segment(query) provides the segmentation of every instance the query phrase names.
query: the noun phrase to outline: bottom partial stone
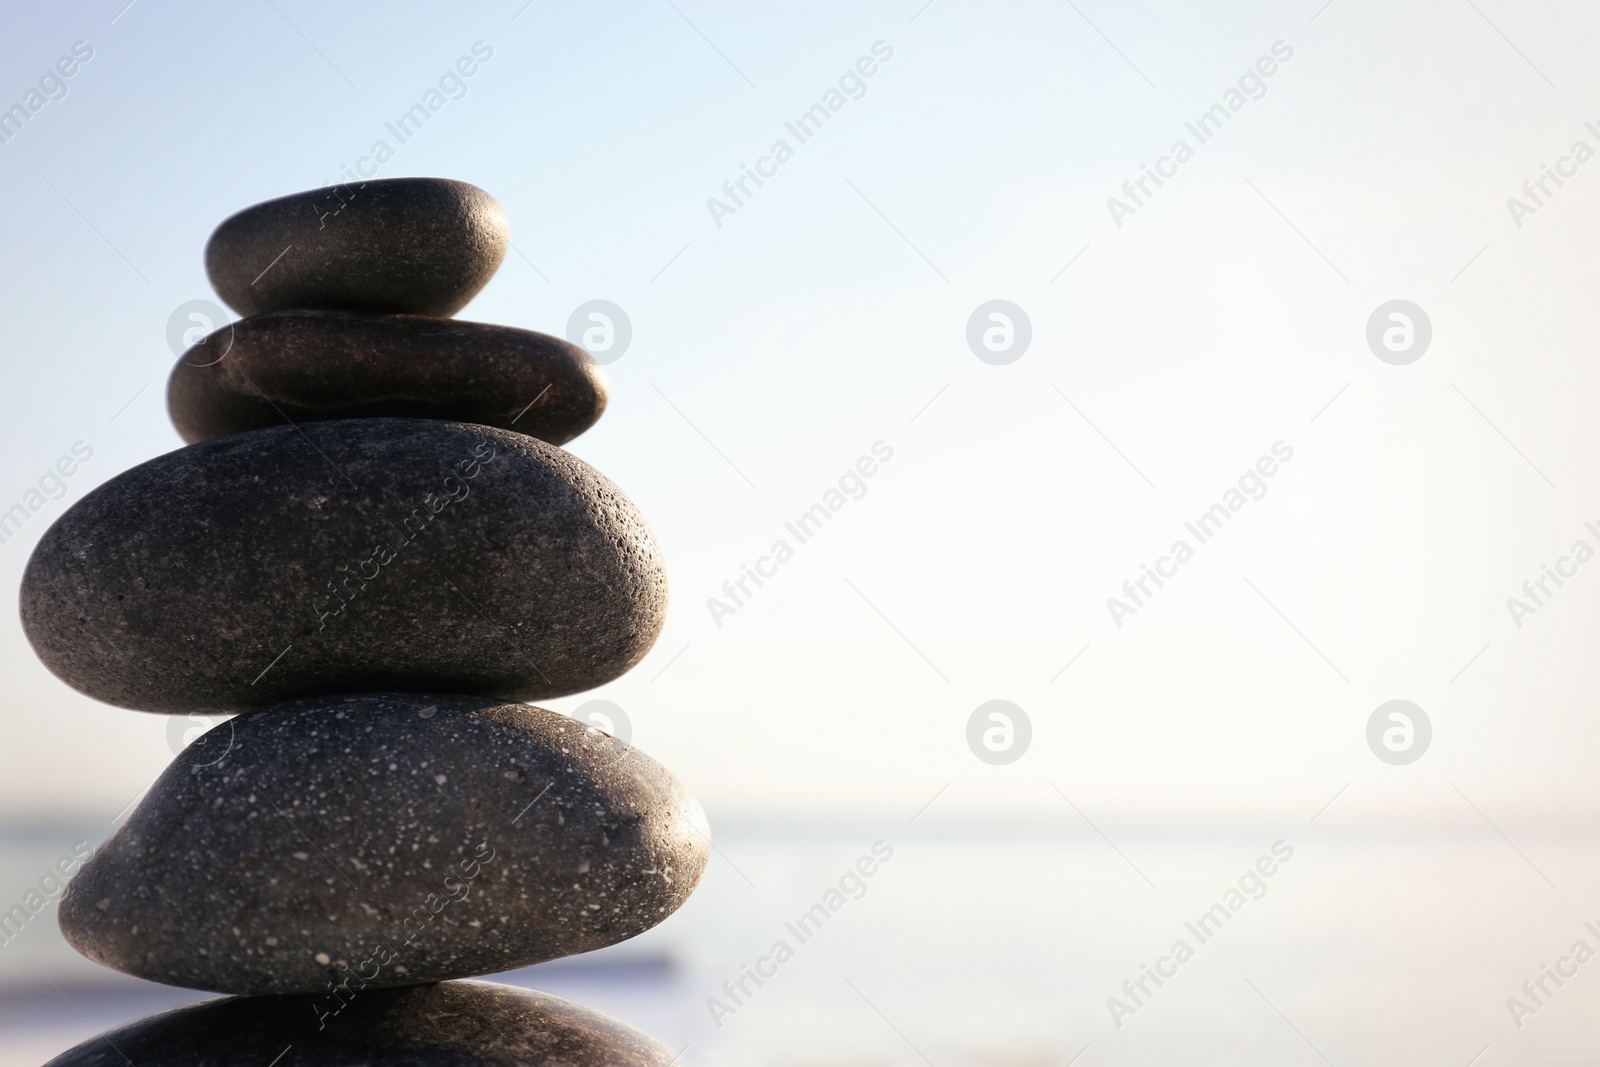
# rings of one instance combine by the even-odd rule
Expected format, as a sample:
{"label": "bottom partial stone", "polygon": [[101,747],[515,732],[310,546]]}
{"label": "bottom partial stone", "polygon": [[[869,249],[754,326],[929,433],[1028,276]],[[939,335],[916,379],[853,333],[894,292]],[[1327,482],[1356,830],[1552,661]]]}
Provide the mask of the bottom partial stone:
{"label": "bottom partial stone", "polygon": [[327,996],[224,997],[152,1016],[91,1039],[53,1059],[44,1067],[125,1067],[128,1063],[166,1067],[219,1067],[236,1064],[269,1064],[279,1067],[581,1067],[667,1067],[677,1059],[673,1051],[636,1030],[591,1009],[536,991],[476,981],[457,981],[405,989],[364,992],[344,1001]]}

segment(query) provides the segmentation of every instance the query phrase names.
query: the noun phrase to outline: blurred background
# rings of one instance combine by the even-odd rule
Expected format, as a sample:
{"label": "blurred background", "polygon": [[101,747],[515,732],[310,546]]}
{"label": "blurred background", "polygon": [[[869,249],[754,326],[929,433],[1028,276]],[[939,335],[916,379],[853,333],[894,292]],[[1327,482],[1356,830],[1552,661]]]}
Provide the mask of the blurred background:
{"label": "blurred background", "polygon": [[[676,916],[636,941],[508,978],[610,1011],[708,1066],[1599,1063],[1600,963],[1563,963],[1579,940],[1600,951],[1599,564],[1558,563],[1581,541],[1600,550],[1596,239],[1600,232],[1600,15],[1590,3],[1457,0],[1151,3],[912,0],[745,5],[706,0],[350,6],[267,0],[227,6],[116,0],[6,11],[0,79],[0,177],[4,327],[0,508],[24,507],[0,546],[0,585],[15,591],[33,542],[87,490],[180,442],[164,415],[164,380],[207,287],[200,253],[217,222],[253,202],[358,176],[439,175],[478,183],[505,205],[516,251],[462,317],[564,334],[596,299],[613,304],[607,416],[569,448],[623,486],[654,524],[674,585],[667,629],[645,662],[605,689],[551,703],[576,715],[593,699],[703,799],[719,845],[700,891]],[[0,614],[0,911],[22,901],[77,844],[96,845],[203,724],[99,706],[47,674],[10,611]],[[0,1065],[36,1064],[101,1030],[202,995],[125,980],[72,954],[48,904],[0,944]],[[711,1003],[879,841],[894,857],[754,995],[728,1014]],[[803,546],[785,530],[875,449],[891,452]],[[1186,928],[1273,854],[1277,868],[1203,945]],[[724,591],[782,538],[796,551],[752,596]],[[1230,517],[1202,540],[1186,527],[1220,502]],[[820,102],[829,118],[802,140],[787,126]],[[46,476],[77,445],[93,452],[70,479]],[[403,140],[390,125],[421,101],[430,117]],[[1182,938],[1194,958],[1160,964]]]}

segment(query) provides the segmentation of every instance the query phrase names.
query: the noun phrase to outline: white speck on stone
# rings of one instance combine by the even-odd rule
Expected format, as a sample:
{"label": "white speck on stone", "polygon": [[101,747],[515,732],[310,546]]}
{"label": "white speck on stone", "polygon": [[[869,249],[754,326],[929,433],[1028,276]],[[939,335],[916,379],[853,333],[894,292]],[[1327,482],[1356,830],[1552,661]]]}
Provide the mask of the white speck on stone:
{"label": "white speck on stone", "polygon": [[315,962],[325,966],[331,964],[331,958],[326,952],[317,952],[314,957]]}
{"label": "white speck on stone", "polygon": [[438,710],[436,705],[430,705],[418,710],[418,717],[425,719],[433,717]]}
{"label": "white speck on stone", "polygon": [[447,781],[447,776],[443,774],[436,774],[434,777],[435,782],[440,785],[444,785]]}

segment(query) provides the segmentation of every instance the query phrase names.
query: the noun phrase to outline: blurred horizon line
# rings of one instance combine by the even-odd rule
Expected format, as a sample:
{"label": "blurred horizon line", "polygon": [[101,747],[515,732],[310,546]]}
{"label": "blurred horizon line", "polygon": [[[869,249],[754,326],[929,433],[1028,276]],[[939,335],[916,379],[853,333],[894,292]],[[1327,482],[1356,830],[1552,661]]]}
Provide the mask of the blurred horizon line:
{"label": "blurred horizon line", "polygon": [[[745,806],[736,817],[719,817],[713,806],[707,813],[714,835],[738,838],[780,837],[824,838],[863,834],[939,838],[996,837],[1031,838],[1095,836],[1103,826],[1151,838],[1195,833],[1213,836],[1301,833],[1312,827],[1321,835],[1404,836],[1412,834],[1502,834],[1505,826],[1524,836],[1569,836],[1600,832],[1600,806],[1585,807],[1544,799],[1531,803],[1522,795],[1485,793],[1470,801],[1463,795],[1423,804],[1411,796],[1401,811],[1380,795],[1355,798],[1337,796],[1320,810],[1277,797],[1257,805],[1186,803],[1181,810],[1149,805],[1097,804],[1092,797],[1059,811],[1036,805],[947,813],[928,811],[909,817],[905,809],[887,806],[841,811],[752,810]],[[102,841],[126,820],[108,822],[100,812],[29,815],[17,812],[0,818],[0,841]]]}

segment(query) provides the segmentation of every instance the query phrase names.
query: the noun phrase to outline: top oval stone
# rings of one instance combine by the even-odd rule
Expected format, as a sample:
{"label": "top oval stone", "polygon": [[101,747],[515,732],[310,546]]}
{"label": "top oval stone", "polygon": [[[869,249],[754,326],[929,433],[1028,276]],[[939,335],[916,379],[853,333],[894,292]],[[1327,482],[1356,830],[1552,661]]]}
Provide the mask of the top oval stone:
{"label": "top oval stone", "polygon": [[205,253],[206,271],[216,291],[231,308],[245,316],[292,308],[326,308],[448,317],[463,308],[499,268],[509,246],[509,222],[497,201],[482,189],[464,182],[434,178],[396,178],[333,186],[294,194],[246,208],[224,221],[209,238]]}

